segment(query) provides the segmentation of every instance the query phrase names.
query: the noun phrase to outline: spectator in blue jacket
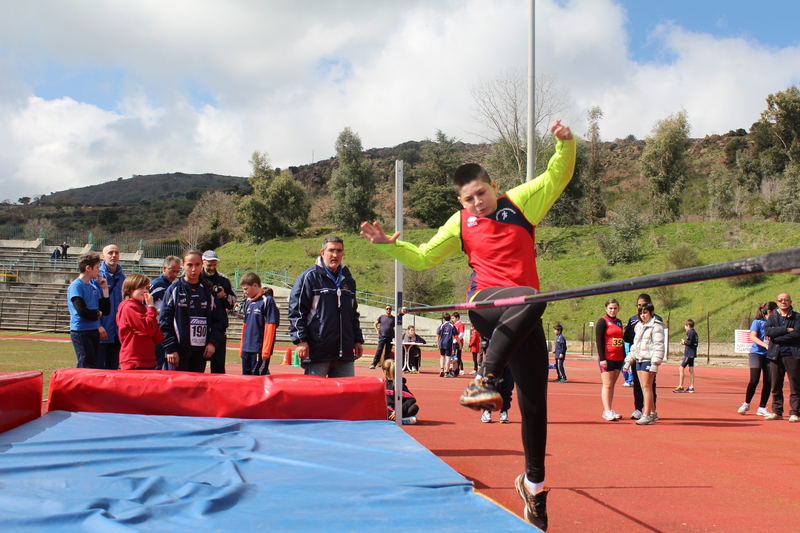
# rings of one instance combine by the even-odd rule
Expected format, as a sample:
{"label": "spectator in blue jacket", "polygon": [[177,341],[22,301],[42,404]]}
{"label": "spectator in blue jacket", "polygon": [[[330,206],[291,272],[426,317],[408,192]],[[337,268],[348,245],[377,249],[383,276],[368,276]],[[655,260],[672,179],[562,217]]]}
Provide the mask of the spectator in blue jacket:
{"label": "spectator in blue jacket", "polygon": [[100,267],[99,277],[103,277],[107,282],[111,307],[109,315],[104,315],[100,318],[101,328],[106,333],[106,338],[100,341],[100,349],[98,360],[100,367],[110,370],[119,370],[119,354],[121,345],[117,329],[116,319],[117,311],[123,300],[122,291],[122,286],[126,277],[120,264],[120,252],[117,246],[111,243],[103,248],[103,261]]}
{"label": "spectator in blue jacket", "polygon": [[360,325],[360,318],[356,296],[356,284],[347,267],[342,264],[344,252],[343,241],[340,237],[328,236],[324,241],[315,265],[303,272],[296,280],[291,292],[289,307],[290,334],[293,342],[297,347],[297,353],[306,374],[326,377],[350,377],[355,375],[354,362],[362,356],[362,345],[364,341]]}

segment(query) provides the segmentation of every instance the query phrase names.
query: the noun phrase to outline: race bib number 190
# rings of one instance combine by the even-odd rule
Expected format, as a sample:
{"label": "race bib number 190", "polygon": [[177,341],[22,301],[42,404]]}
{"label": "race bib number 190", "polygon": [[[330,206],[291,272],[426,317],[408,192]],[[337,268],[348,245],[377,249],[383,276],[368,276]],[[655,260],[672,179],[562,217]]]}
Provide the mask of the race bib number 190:
{"label": "race bib number 190", "polygon": [[208,327],[206,317],[192,317],[190,320],[190,336],[191,346],[196,347],[204,347],[207,343],[206,343]]}

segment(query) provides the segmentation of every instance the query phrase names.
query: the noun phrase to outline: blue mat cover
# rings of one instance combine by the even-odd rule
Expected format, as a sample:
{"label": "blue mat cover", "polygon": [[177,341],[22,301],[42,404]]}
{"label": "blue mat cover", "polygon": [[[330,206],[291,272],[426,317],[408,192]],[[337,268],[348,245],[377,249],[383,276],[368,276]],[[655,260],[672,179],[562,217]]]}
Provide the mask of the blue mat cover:
{"label": "blue mat cover", "polygon": [[214,418],[54,412],[0,435],[0,531],[82,531],[89,532],[176,531],[199,532],[212,531],[375,532],[489,532],[539,531],[510,513],[472,492],[472,484],[389,421],[246,420]]}

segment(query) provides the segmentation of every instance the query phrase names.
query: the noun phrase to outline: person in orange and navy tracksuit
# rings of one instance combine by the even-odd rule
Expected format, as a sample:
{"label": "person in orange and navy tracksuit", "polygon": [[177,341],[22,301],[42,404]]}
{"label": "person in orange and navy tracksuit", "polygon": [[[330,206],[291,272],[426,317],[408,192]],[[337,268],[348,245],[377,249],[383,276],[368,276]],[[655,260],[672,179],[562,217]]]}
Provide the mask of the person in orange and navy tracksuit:
{"label": "person in orange and navy tracksuit", "polygon": [[272,296],[266,293],[262,287],[260,277],[254,273],[247,273],[242,277],[241,286],[248,298],[244,308],[240,353],[243,375],[269,375],[269,364],[274,346],[277,328],[279,324],[279,312]]}

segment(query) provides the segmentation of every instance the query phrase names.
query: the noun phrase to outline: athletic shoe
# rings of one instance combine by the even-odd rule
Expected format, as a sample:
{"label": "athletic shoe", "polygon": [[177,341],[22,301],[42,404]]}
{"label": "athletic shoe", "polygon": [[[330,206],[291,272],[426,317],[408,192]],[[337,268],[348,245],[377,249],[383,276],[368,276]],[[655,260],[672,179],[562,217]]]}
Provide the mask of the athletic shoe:
{"label": "athletic shoe", "polygon": [[792,423],[796,423],[800,422],[800,416],[792,414],[792,415],[789,416],[788,422]]}
{"label": "athletic shoe", "polygon": [[443,369],[440,369],[440,372],[439,377],[444,377],[445,374]]}
{"label": "athletic shoe", "polygon": [[756,413],[759,416],[766,416],[770,414],[767,409],[763,407],[759,407]]}
{"label": "athletic shoe", "polygon": [[515,486],[518,494],[525,502],[524,517],[526,521],[544,531],[546,531],[548,526],[548,521],[546,509],[546,503],[547,495],[550,489],[546,488],[534,495],[531,494],[525,482],[525,474],[523,473],[515,479]]}
{"label": "athletic shoe", "polygon": [[688,393],[693,393],[696,391],[691,387],[690,387],[685,391]]}
{"label": "athletic shoe", "polygon": [[376,364],[375,366],[374,364],[370,366],[370,369],[374,369],[376,368]]}
{"label": "athletic shoe", "polygon": [[622,417],[622,415],[617,413],[616,412],[612,410],[612,412],[614,416],[614,420],[620,420]]}
{"label": "athletic shoe", "polygon": [[477,371],[470,371],[470,375],[474,375],[477,374]]}
{"label": "athletic shoe", "polygon": [[417,423],[417,418],[414,416],[409,416],[411,417],[406,417],[402,418],[402,425],[412,425]]}
{"label": "athletic shoe", "polygon": [[491,423],[492,421],[491,416],[491,412],[492,411],[484,410],[481,416],[481,422],[486,423]]}
{"label": "athletic shoe", "polygon": [[501,411],[499,417],[499,422],[502,423],[509,423],[510,421],[509,422],[508,412],[506,411]]}
{"label": "athletic shoe", "polygon": [[642,411],[637,409],[632,413],[630,418],[636,420],[640,419],[641,418],[643,414]]}
{"label": "athletic shoe", "polygon": [[623,387],[633,387],[633,383],[625,382],[623,383]]}
{"label": "athletic shoe", "polygon": [[[737,412],[742,415],[745,415],[748,410],[749,412],[750,407],[749,403],[745,402],[739,407]],[[764,408],[759,408],[762,409]]]}
{"label": "athletic shoe", "polygon": [[764,417],[765,420],[773,421],[776,420],[783,420],[783,414],[771,413]]}
{"label": "athletic shoe", "polygon": [[651,425],[655,422],[651,415],[644,415],[636,421],[637,426],[638,425]]}
{"label": "athletic shoe", "polygon": [[677,393],[682,393],[687,392],[686,389],[685,389],[681,387],[675,387],[672,392]]}
{"label": "athletic shoe", "polygon": [[654,422],[659,420],[658,413],[656,412],[652,412],[650,415],[650,416]]}
{"label": "athletic shoe", "polygon": [[465,374],[464,370],[460,370],[459,375],[463,375]]}
{"label": "athletic shoe", "polygon": [[614,412],[610,410],[607,410],[602,412],[602,418],[607,421],[612,421],[616,420],[615,415],[614,417]]}
{"label": "athletic shoe", "polygon": [[568,382],[567,378],[562,378],[560,382],[563,383],[564,383]]}
{"label": "athletic shoe", "polygon": [[498,410],[502,407],[503,400],[496,388],[496,380],[492,376],[476,379],[470,382],[459,401],[460,404],[475,410],[487,410],[491,411]]}

